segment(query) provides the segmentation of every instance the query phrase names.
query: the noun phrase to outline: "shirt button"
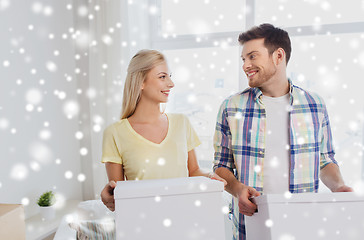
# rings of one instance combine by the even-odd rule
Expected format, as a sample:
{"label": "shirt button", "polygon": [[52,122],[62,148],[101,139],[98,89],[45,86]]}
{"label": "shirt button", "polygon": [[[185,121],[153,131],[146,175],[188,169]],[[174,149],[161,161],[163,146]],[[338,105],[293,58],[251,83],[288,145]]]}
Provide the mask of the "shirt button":
{"label": "shirt button", "polygon": [[263,151],[259,151],[259,154],[263,154]]}

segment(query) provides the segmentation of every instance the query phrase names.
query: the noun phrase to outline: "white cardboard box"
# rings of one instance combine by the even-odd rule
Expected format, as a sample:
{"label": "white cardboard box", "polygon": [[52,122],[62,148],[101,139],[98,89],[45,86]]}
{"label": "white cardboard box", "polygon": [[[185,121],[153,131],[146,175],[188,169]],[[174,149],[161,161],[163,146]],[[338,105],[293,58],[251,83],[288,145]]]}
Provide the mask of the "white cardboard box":
{"label": "white cardboard box", "polygon": [[256,198],[254,200],[258,206],[258,212],[251,217],[246,216],[246,222],[247,240],[317,240],[364,240],[364,196],[359,196],[354,193],[303,193],[289,195],[271,194],[263,195]]}
{"label": "white cardboard box", "polygon": [[117,240],[143,240],[147,239],[170,240],[224,240],[224,214],[222,210],[222,203],[223,183],[218,181],[209,179],[205,177],[191,177],[187,178],[162,179],[154,180],[130,181],[122,181],[118,182],[114,194],[116,211],[115,212],[116,230]]}
{"label": "white cardboard box", "polygon": [[24,213],[24,209],[22,205],[18,204],[0,204],[0,239],[23,240],[25,239],[25,228]]}

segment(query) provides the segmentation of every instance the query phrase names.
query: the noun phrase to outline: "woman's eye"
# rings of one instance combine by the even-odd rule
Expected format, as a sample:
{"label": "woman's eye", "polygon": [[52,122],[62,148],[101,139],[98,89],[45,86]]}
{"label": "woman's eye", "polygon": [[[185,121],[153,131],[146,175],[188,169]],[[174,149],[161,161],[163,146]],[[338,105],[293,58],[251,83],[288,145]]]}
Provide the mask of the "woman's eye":
{"label": "woman's eye", "polygon": [[165,74],[164,76],[160,76],[160,78],[165,79],[166,78]]}

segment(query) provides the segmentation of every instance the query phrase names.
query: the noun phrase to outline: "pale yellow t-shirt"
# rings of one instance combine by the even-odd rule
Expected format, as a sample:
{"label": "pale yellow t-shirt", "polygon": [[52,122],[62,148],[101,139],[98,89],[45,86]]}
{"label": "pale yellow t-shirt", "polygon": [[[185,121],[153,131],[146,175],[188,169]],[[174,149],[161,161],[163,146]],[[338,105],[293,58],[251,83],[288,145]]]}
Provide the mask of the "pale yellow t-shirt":
{"label": "pale yellow t-shirt", "polygon": [[188,153],[190,151],[199,145],[200,141],[196,133],[190,123],[187,117],[182,114],[167,114],[168,120],[168,131],[164,140],[159,144],[154,143],[143,137],[134,130],[127,119],[123,119],[107,127],[104,132],[103,141],[102,163],[111,162],[123,165],[124,173],[127,180],[160,179],[167,178],[188,177],[188,169],[187,167]]}

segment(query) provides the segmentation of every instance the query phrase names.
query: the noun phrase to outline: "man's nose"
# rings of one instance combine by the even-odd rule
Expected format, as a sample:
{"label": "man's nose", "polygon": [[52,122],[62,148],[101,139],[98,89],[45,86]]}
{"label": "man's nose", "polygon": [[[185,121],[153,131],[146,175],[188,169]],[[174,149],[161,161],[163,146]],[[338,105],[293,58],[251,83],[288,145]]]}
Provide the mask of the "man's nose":
{"label": "man's nose", "polygon": [[246,61],[244,62],[242,67],[244,72],[245,72],[250,69],[248,68],[251,68],[251,65],[249,61]]}

